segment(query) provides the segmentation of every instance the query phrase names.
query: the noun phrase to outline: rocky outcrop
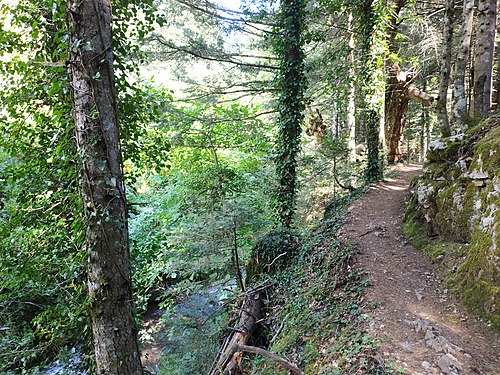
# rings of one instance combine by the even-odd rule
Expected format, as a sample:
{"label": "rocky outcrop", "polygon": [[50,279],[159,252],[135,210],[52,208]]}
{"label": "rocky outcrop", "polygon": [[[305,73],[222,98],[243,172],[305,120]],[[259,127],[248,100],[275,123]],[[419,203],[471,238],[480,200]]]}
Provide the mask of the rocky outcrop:
{"label": "rocky outcrop", "polygon": [[441,258],[449,256],[455,260],[449,263],[448,280],[453,288],[458,292],[466,304],[489,318],[495,327],[500,328],[500,143],[500,119],[491,117],[489,120],[463,134],[436,141],[431,143],[427,161],[424,166],[424,174],[413,182],[413,194],[406,213],[406,222],[421,223],[428,237],[457,245],[443,247],[451,254],[441,254]]}

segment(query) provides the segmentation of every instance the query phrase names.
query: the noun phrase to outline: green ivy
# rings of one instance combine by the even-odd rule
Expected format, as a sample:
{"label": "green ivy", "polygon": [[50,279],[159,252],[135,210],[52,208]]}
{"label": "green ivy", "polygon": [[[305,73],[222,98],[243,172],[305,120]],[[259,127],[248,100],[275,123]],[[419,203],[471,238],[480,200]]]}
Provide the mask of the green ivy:
{"label": "green ivy", "polygon": [[300,152],[300,143],[301,125],[305,108],[304,95],[306,87],[306,81],[304,73],[304,53],[303,48],[304,40],[303,35],[305,27],[304,23],[305,13],[305,0],[282,0],[277,21],[276,37],[274,41],[275,50],[281,61],[279,73],[277,78],[276,85],[280,93],[277,104],[279,115],[275,154],[277,177],[278,183],[275,200],[276,211],[280,224],[287,228],[291,226],[296,204],[296,179],[297,159]]}

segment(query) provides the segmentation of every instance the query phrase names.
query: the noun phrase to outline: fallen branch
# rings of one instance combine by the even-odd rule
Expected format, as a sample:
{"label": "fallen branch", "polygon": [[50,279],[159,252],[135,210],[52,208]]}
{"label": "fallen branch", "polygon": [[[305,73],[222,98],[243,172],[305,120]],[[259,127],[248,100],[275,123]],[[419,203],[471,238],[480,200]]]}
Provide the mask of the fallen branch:
{"label": "fallen branch", "polygon": [[297,367],[293,364],[287,360],[279,356],[264,349],[252,346],[242,345],[235,345],[233,349],[235,353],[238,352],[245,352],[262,355],[280,364],[290,370],[294,374],[303,375],[303,372]]}

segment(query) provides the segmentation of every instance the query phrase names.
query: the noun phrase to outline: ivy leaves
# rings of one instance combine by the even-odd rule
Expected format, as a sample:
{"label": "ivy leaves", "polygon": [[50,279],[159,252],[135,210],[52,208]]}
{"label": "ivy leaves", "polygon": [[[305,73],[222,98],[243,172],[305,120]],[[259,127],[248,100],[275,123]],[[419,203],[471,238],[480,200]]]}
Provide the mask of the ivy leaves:
{"label": "ivy leaves", "polygon": [[281,60],[281,68],[277,80],[277,87],[280,93],[278,100],[278,109],[280,116],[278,122],[278,134],[276,142],[276,169],[278,177],[278,185],[275,199],[276,211],[280,224],[290,228],[295,208],[296,188],[296,176],[297,158],[300,151],[300,142],[301,124],[305,107],[304,96],[306,85],[304,70],[303,34],[305,11],[305,2],[301,0],[282,0],[281,5],[281,10],[278,20],[279,28],[276,33],[280,37],[275,40],[275,49]]}

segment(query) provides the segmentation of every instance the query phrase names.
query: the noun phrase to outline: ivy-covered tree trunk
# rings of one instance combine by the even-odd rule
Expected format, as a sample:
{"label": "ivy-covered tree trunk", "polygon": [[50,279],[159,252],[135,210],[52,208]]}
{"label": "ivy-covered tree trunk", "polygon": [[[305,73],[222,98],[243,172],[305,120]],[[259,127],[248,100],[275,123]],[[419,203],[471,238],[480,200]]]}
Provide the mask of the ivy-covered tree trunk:
{"label": "ivy-covered tree trunk", "polygon": [[467,107],[466,84],[466,75],[469,59],[474,13],[474,0],[464,0],[463,3],[462,20],[461,18],[462,25],[460,33],[460,43],[455,62],[455,71],[453,87],[453,106],[452,115],[455,125],[463,129],[467,120]]}
{"label": "ivy-covered tree trunk", "polygon": [[352,30],[353,16],[352,12],[349,12],[348,20],[349,42],[348,40],[349,53],[348,55],[350,80],[348,88],[347,99],[347,126],[349,134],[348,142],[349,158],[350,162],[355,162],[356,156],[356,136],[355,97],[356,93],[355,89],[354,78],[355,73],[354,68],[354,51],[355,43],[354,34]]}
{"label": "ivy-covered tree trunk", "polygon": [[379,114],[374,110],[370,110],[367,115],[366,124],[367,148],[368,153],[367,158],[368,158],[367,167],[365,173],[366,179],[368,183],[376,182],[382,179],[383,175],[383,166],[380,160],[379,151],[379,135],[380,121]]}
{"label": "ivy-covered tree trunk", "polygon": [[497,4],[497,0],[479,0],[478,11],[478,27],[476,33],[476,40],[474,65],[473,103],[471,107],[472,113],[472,117],[481,117],[487,115],[491,108],[492,80],[493,60],[497,12],[496,14]]}
{"label": "ivy-covered tree trunk", "polygon": [[88,279],[88,296],[94,342],[96,369],[98,374],[126,375],[143,373],[137,341],[137,332],[132,310],[132,299],[127,218],[127,209],[122,168],[122,160],[119,144],[118,119],[114,83],[111,23],[111,0],[73,0],[68,2],[68,24],[70,31],[70,77],[77,148],[81,162],[82,190],[87,223]]}
{"label": "ivy-covered tree trunk", "polygon": [[278,179],[278,184],[276,198],[276,208],[279,221],[285,227],[290,227],[292,222],[295,209],[296,187],[296,177],[297,159],[300,149],[301,124],[305,107],[304,99],[305,81],[303,62],[304,58],[302,35],[305,9],[305,0],[281,0],[281,13],[279,17],[279,36],[275,43],[281,61],[278,85],[280,92],[278,103],[279,116],[276,152],[276,167]]}
{"label": "ivy-covered tree trunk", "polygon": [[451,134],[447,105],[448,101],[448,91],[450,78],[451,66],[452,39],[453,33],[454,0],[446,0],[445,5],[444,23],[441,60],[438,94],[437,107],[437,114],[438,124],[442,137],[449,137]]}
{"label": "ivy-covered tree trunk", "polygon": [[377,33],[382,24],[381,20],[380,3],[375,0],[359,3],[359,16],[360,27],[362,31],[362,56],[364,68],[361,72],[364,85],[363,89],[364,93],[363,98],[364,116],[365,134],[368,152],[367,165],[365,171],[365,179],[369,182],[375,182],[383,179],[383,163],[380,156],[381,141],[380,136],[381,131],[380,120],[382,109],[380,98],[382,95],[381,88],[377,89],[375,78],[377,74],[382,74],[382,70],[376,69],[383,56],[374,52],[376,48],[375,44],[377,40]]}

